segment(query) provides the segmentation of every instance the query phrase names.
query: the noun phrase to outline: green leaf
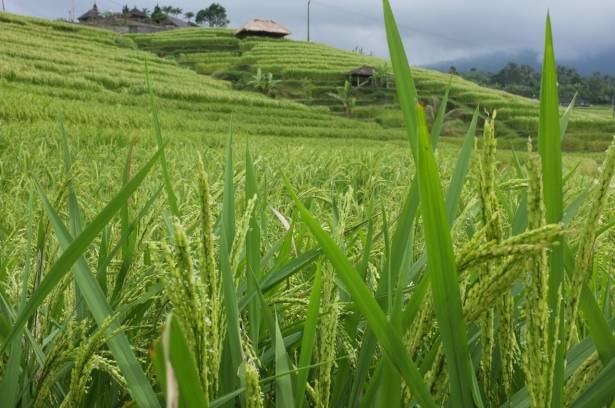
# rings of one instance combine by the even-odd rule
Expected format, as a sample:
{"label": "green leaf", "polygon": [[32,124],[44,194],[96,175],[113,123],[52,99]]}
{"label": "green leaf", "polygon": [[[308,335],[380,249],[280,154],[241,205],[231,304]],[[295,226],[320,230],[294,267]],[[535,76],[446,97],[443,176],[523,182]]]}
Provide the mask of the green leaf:
{"label": "green leaf", "polygon": [[419,146],[417,171],[426,250],[432,290],[434,310],[437,318],[447,363],[451,393],[450,399],[454,406],[473,406],[472,383],[473,371],[467,341],[466,329],[463,318],[461,298],[455,261],[438,169],[431,147],[423,110],[420,106],[417,111],[419,123]]}
{"label": "green leaf", "polygon": [[451,77],[448,84],[439,106],[438,112],[434,121],[431,131],[431,136],[432,144],[434,147],[437,143],[440,137],[444,122],[448,100],[452,82],[452,77]]}
{"label": "green leaf", "polygon": [[[543,197],[546,211],[546,223],[551,224],[561,223],[563,215],[563,195],[560,122],[559,111],[559,100],[557,82],[557,69],[553,47],[550,17],[547,14],[545,33],[545,44],[541,83],[539,130],[538,143],[542,164]],[[553,386],[553,407],[559,407],[563,405],[563,391],[564,353],[563,308],[558,309],[559,299],[558,294],[564,278],[563,239],[559,239],[553,245],[549,255],[550,263],[549,286],[549,310],[561,310],[559,315],[552,315],[548,329],[549,344],[556,347],[555,355],[556,359]],[[553,337],[559,332],[557,340]],[[559,324],[559,330],[555,329]]]}
{"label": "green leaf", "polygon": [[161,130],[157,107],[156,108],[154,93],[150,83],[148,64],[147,59],[145,59],[145,71],[146,85],[148,89],[150,107],[155,138],[159,149],[162,153],[161,160],[161,165],[165,188],[167,195],[168,202],[172,215],[179,217],[179,210],[176,196],[174,192],[170,177],[166,158],[162,146],[165,144],[163,140]]}
{"label": "green leaf", "polygon": [[408,64],[408,60],[394,16],[388,0],[384,0],[383,3],[387,39],[392,65],[395,76],[396,85],[399,102],[412,152],[416,161],[416,154],[418,150],[417,121],[416,107],[418,102],[418,98],[411,70]]}
{"label": "green leaf", "polygon": [[435,407],[435,404],[427,387],[418,369],[411,359],[399,335],[388,321],[384,313],[352,265],[334,241],[323,229],[301,202],[286,179],[287,188],[300,212],[302,218],[323,249],[324,253],[332,264],[340,279],[346,287],[361,314],[365,317],[370,328],[374,333],[382,347],[404,379],[408,387],[419,402],[425,407]]}
{"label": "green leaf", "polygon": [[[246,256],[247,260],[246,269],[250,271],[260,280],[260,268],[260,228],[257,217],[257,211],[255,210],[250,217],[249,226],[249,230],[246,237]],[[246,148],[246,176],[245,197],[246,203],[255,196],[257,197],[257,189],[256,174],[251,156],[248,148]],[[257,302],[254,298],[248,304],[249,333],[253,342],[257,343],[259,338],[260,325],[262,317]],[[246,279],[247,283],[248,292],[251,293],[255,290],[255,284],[253,279]]]}
{"label": "green leaf", "polygon": [[220,258],[220,267],[222,278],[223,301],[226,313],[227,329],[227,342],[230,359],[223,357],[222,364],[228,370],[223,370],[222,383],[224,392],[229,392],[237,388],[237,372],[243,361],[241,341],[241,331],[239,326],[240,316],[234,280],[234,273],[231,268],[230,252],[233,244],[235,223],[234,218],[234,200],[232,150],[231,144],[229,139],[224,182],[223,205],[221,217],[219,248]]}
{"label": "green leaf", "polygon": [[453,175],[447,191],[446,200],[447,218],[451,227],[455,223],[456,215],[464,184],[470,167],[475,138],[479,112],[479,107],[477,107],[474,112],[469,128],[464,138],[463,144],[453,171]]}
{"label": "green leaf", "polygon": [[[129,390],[134,399],[139,403],[158,404],[152,388],[135,355],[127,337],[124,333],[119,333],[108,340],[109,347],[118,364],[119,368],[126,379]],[[96,322],[101,325],[111,316],[112,311],[102,290],[82,255],[73,266],[76,282],[89,309]],[[55,210],[49,202],[45,194],[39,190],[41,200],[60,243],[66,252],[74,242],[71,235]],[[108,332],[116,331],[119,327],[119,323],[115,322],[109,326]]]}
{"label": "green leaf", "polygon": [[179,324],[172,314],[168,317],[163,336],[163,346],[165,350],[165,356],[173,368],[181,399],[187,408],[208,408],[208,402],[205,398],[203,390],[201,386],[200,379],[194,356],[183,333]]}
{"label": "green leaf", "polygon": [[296,406],[294,402],[293,393],[292,378],[290,374],[290,364],[279,325],[278,319],[276,314],[275,321],[275,367],[277,388],[276,389],[276,407],[283,408]]}
{"label": "green leaf", "polygon": [[74,263],[82,256],[97,235],[109,222],[125,202],[140,185],[152,168],[160,158],[162,150],[158,150],[143,168],[107,205],[70,245],[54,263],[32,295],[29,301],[19,315],[5,341],[0,349],[0,353],[4,351],[8,343],[13,340],[17,331],[21,329],[37,308],[71,268]]}
{"label": "green leaf", "polygon": [[[304,325],[302,336],[302,341],[299,362],[299,367],[305,367],[310,364],[315,343],[316,337],[316,328],[318,323],[321,288],[321,272],[319,267],[316,272],[310,298],[306,319]],[[296,406],[302,408],[304,404],[305,391],[309,373],[308,369],[299,371],[297,376],[295,386],[295,394]]]}
{"label": "green leaf", "polygon": [[563,139],[567,130],[571,114],[575,105],[578,94],[578,91],[573,97],[569,105],[565,111],[562,115],[560,119],[560,135],[561,139]]}

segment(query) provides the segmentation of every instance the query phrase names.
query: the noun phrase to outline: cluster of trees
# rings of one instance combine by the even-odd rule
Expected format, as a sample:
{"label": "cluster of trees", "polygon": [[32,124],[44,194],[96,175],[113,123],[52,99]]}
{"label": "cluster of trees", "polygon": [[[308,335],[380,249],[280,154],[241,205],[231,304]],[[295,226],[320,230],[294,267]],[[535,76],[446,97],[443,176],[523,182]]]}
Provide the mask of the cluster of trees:
{"label": "cluster of trees", "polygon": [[[538,98],[540,91],[540,74],[531,65],[521,65],[510,62],[506,66],[496,73],[487,72],[472,68],[468,72],[458,73],[455,67],[450,67],[449,73],[456,74],[481,85],[504,90],[511,93],[534,98]],[[564,66],[558,66],[558,78],[560,98],[564,100],[570,100],[577,92],[580,100],[590,104],[611,104],[615,95],[615,76],[598,73],[588,76],[581,75],[576,69]]]}
{"label": "cluster of trees", "polygon": [[[230,21],[228,19],[226,9],[221,5],[217,3],[213,3],[208,7],[195,12],[190,11],[184,12],[181,8],[172,6],[162,6],[156,5],[153,11],[151,12],[146,8],[140,10],[146,18],[158,23],[164,22],[168,17],[170,15],[177,17],[182,15],[190,23],[194,17],[196,23],[212,27],[226,27]],[[131,12],[127,4],[123,7],[122,14],[127,17]]]}

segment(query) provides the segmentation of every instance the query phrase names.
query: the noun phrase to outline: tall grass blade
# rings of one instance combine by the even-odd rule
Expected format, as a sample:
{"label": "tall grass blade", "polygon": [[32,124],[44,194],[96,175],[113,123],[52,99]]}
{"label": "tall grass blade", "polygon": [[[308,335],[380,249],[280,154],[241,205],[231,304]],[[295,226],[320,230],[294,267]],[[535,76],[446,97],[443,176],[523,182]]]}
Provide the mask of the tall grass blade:
{"label": "tall grass blade", "polygon": [[406,55],[396,21],[388,0],[383,0],[384,16],[388,46],[392,65],[396,83],[397,93],[405,124],[406,131],[408,136],[412,152],[416,161],[416,155],[418,151],[417,119],[416,108],[418,101],[418,97],[411,70],[408,64],[408,59]]}
{"label": "tall grass blade", "polygon": [[276,391],[276,408],[296,407],[294,400],[293,393],[292,378],[290,374],[290,364],[279,325],[278,319],[276,314],[275,321],[275,362],[276,382],[277,386]]}
{"label": "tall grass blade", "polygon": [[[384,12],[388,43],[396,80],[397,90],[407,132],[410,138],[417,170],[421,210],[424,224],[425,236],[435,313],[438,320],[448,368],[451,394],[449,399],[454,406],[470,406],[474,405],[472,376],[474,375],[467,343],[466,329],[463,321],[462,306],[455,261],[438,170],[435,162],[422,108],[417,109],[417,97],[404,47],[388,0],[384,0]],[[413,135],[416,140],[412,141]]]}
{"label": "tall grass blade", "polygon": [[479,107],[477,107],[474,112],[469,128],[464,138],[463,144],[453,171],[453,175],[446,194],[446,202],[447,218],[450,226],[452,227],[455,221],[456,215],[464,184],[470,167],[479,113]]}
{"label": "tall grass blade", "polygon": [[357,308],[366,319],[370,328],[374,333],[384,350],[404,379],[407,385],[419,402],[425,407],[435,407],[435,404],[420,373],[408,354],[398,334],[388,321],[384,313],[357,272],[335,242],[323,229],[301,202],[286,179],[287,188],[300,212],[302,219],[322,247],[325,254],[334,267],[338,276],[350,294]]}
{"label": "tall grass blade", "polygon": [[[308,309],[304,325],[302,336],[302,341],[298,367],[305,367],[310,364],[315,343],[316,337],[316,330],[318,322],[321,290],[321,272],[319,267],[316,272],[310,297]],[[302,408],[304,404],[306,386],[310,370],[306,369],[298,372],[295,385],[295,394],[296,406]]]}
{"label": "tall grass blade", "polygon": [[[156,399],[150,384],[141,367],[125,334],[120,333],[108,340],[108,344],[127,382],[131,394],[137,403],[144,403],[153,404]],[[112,311],[102,290],[83,256],[81,256],[73,266],[76,282],[87,305],[97,324],[103,324],[112,313]],[[69,232],[43,192],[39,190],[41,200],[62,247],[66,252],[74,242]],[[118,330],[119,326],[115,321],[107,330],[112,331]]]}
{"label": "tall grass blade", "polygon": [[612,406],[612,402],[615,386],[615,360],[612,360],[600,373],[588,387],[570,406],[572,408],[585,408],[602,407],[608,405]]}
{"label": "tall grass blade", "polygon": [[472,392],[473,386],[472,382],[473,374],[471,359],[467,343],[466,329],[463,318],[461,298],[455,260],[437,165],[431,148],[423,109],[419,107],[418,111],[419,129],[419,148],[417,169],[425,240],[432,291],[434,309],[438,322],[448,368],[451,393],[450,399],[453,406],[472,406],[474,402]]}
{"label": "tall grass blade", "polygon": [[29,301],[20,313],[0,349],[0,354],[4,351],[7,345],[16,336],[16,332],[21,329],[45,298],[49,294],[77,260],[81,257],[98,234],[110,221],[119,210],[123,204],[138,188],[152,168],[160,158],[162,150],[158,150],[136,176],[119,192],[70,245],[54,263],[32,295]]}
{"label": "tall grass blade", "polygon": [[237,373],[243,361],[241,341],[241,332],[239,324],[240,316],[234,280],[234,272],[231,266],[231,249],[233,244],[235,223],[234,218],[234,198],[232,148],[229,140],[223,190],[223,205],[221,217],[219,250],[220,256],[220,269],[222,277],[222,287],[223,301],[226,313],[227,329],[227,346],[226,355],[223,359],[222,365],[228,369],[223,369],[222,383],[224,392],[229,392],[237,388]]}
{"label": "tall grass blade", "polygon": [[[545,33],[544,57],[542,71],[540,99],[540,110],[538,143],[542,164],[543,196],[546,215],[546,222],[550,224],[561,223],[563,216],[563,198],[562,175],[561,142],[558,89],[557,84],[557,69],[553,46],[550,16],[547,14]],[[556,346],[552,402],[554,407],[561,407],[563,403],[562,399],[563,389],[564,355],[563,308],[558,308],[560,291],[564,278],[563,239],[559,239],[553,246],[549,255],[550,264],[549,287],[549,307],[551,311],[560,310],[559,315],[551,317],[548,330],[549,344]],[[557,332],[559,340],[554,339]]]}
{"label": "tall grass blade", "polygon": [[168,166],[162,146],[165,144],[163,140],[157,108],[155,102],[155,98],[153,89],[151,86],[147,58],[145,60],[145,71],[146,85],[148,90],[150,110],[151,112],[155,139],[159,149],[162,153],[161,161],[161,165],[165,188],[168,202],[171,213],[175,216],[179,216],[179,210],[176,197],[169,174]]}
{"label": "tall grass blade", "polygon": [[[246,268],[260,280],[260,228],[257,217],[258,217],[256,209],[250,217],[249,226],[249,230],[246,237],[246,255],[247,261]],[[246,158],[245,199],[246,203],[258,194],[257,187],[256,174],[253,161],[250,152],[246,147]],[[249,329],[250,337],[254,342],[258,341],[261,321],[262,318],[256,300],[251,300],[248,304],[248,311]],[[255,283],[253,279],[246,279],[247,283],[248,292],[251,293],[255,290]],[[258,207],[258,200],[256,204]]]}
{"label": "tall grass blade", "polygon": [[208,402],[205,398],[193,353],[192,352],[178,322],[172,314],[168,318],[163,334],[163,346],[165,349],[165,354],[173,369],[179,390],[180,398],[186,408],[208,408]]}

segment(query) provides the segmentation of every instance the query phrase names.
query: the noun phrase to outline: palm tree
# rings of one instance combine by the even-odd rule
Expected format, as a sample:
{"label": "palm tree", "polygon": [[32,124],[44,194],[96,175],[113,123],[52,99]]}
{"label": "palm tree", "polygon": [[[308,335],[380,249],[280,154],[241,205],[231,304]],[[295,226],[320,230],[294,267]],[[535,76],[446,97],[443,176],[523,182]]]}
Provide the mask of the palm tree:
{"label": "palm tree", "polygon": [[276,80],[271,72],[264,74],[263,73],[261,68],[258,68],[256,74],[252,76],[246,83],[248,86],[265,94],[268,96],[275,96],[274,92],[281,80]]}
{"label": "palm tree", "polygon": [[352,86],[350,82],[346,80],[344,86],[337,88],[337,93],[329,93],[329,95],[340,102],[343,106],[345,115],[351,118],[353,110],[356,105],[356,98],[352,96]]}
{"label": "palm tree", "polygon": [[192,18],[194,18],[195,14],[194,12],[189,11],[184,14],[185,19],[189,22],[191,22]]}

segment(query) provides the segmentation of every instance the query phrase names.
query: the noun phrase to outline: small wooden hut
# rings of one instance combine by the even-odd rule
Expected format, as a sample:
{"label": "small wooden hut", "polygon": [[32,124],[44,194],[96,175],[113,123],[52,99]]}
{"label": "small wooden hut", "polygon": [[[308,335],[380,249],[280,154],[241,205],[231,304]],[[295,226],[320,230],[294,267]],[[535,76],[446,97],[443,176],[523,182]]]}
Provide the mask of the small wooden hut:
{"label": "small wooden hut", "polygon": [[292,33],[289,30],[272,20],[267,20],[253,19],[240,28],[235,33],[235,37],[242,38],[249,36],[253,36],[277,38],[282,38]]}
{"label": "small wooden hut", "polygon": [[364,83],[371,83],[373,79],[373,76],[375,72],[375,68],[371,66],[365,65],[360,67],[349,72],[348,74],[350,81],[353,85],[358,86]]}
{"label": "small wooden hut", "polygon": [[96,20],[102,17],[98,10],[97,4],[95,2],[92,8],[93,9],[91,9],[77,19],[81,22],[90,22],[94,20]]}
{"label": "small wooden hut", "polygon": [[139,20],[140,19],[146,19],[147,17],[147,15],[144,10],[140,10],[135,7],[133,7],[129,14],[130,18]]}

